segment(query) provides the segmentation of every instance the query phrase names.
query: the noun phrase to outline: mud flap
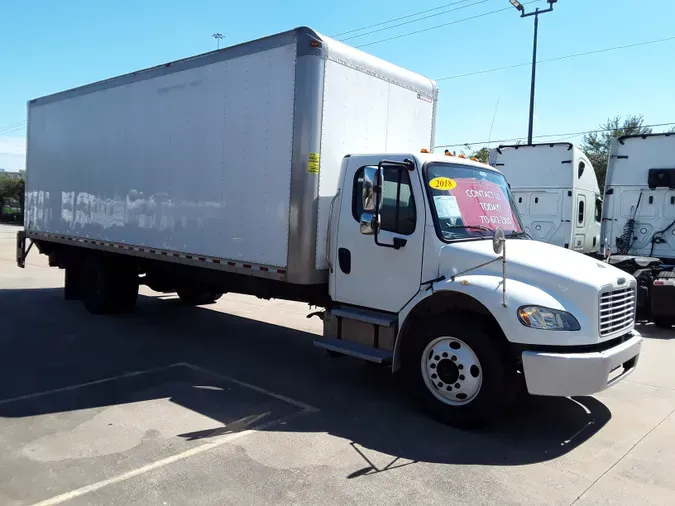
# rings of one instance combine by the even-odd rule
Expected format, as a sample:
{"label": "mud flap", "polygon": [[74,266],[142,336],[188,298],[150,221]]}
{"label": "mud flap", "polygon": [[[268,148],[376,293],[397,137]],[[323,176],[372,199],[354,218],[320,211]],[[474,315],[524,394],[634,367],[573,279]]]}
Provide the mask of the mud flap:
{"label": "mud flap", "polygon": [[16,246],[16,259],[18,267],[25,268],[25,260],[27,253],[25,246],[26,246],[26,240],[27,240],[25,231],[20,231],[17,233]]}

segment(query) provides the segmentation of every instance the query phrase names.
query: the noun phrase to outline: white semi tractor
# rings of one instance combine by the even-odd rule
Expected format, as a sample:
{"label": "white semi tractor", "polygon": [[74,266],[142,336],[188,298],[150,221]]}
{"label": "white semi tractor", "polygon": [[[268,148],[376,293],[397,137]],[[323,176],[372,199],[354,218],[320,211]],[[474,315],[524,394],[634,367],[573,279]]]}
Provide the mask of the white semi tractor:
{"label": "white semi tractor", "polygon": [[508,180],[526,231],[532,238],[586,254],[598,253],[600,246],[601,212],[602,200],[594,168],[584,153],[571,143],[541,143],[543,144],[501,146],[490,151],[489,164],[499,169]]}
{"label": "white semi tractor", "polygon": [[605,187],[605,203],[602,216],[602,252],[609,262],[634,275],[638,281],[638,309],[641,317],[652,319],[658,327],[670,328],[675,322],[675,305],[672,300],[675,295],[675,194],[675,133],[629,135],[620,137],[613,140],[610,150]]}
{"label": "white semi tractor", "polygon": [[226,291],[299,301],[322,307],[324,334],[315,344],[333,353],[385,364],[403,376],[410,390],[431,415],[454,426],[471,427],[496,417],[521,377],[531,394],[554,396],[590,395],[605,389],[631,374],[638,361],[643,340],[634,327],[636,279],[615,268],[578,253],[527,239],[504,175],[487,165],[463,158],[422,153],[433,146],[437,89],[434,82],[302,27],[288,32],[33,100],[28,105],[28,144],[25,228],[17,236],[17,262],[22,268],[32,243],[56,267],[65,269],[65,298],[82,300],[88,311],[98,314],[133,310],[140,283],[160,292],[176,292],[187,305],[209,303]]}

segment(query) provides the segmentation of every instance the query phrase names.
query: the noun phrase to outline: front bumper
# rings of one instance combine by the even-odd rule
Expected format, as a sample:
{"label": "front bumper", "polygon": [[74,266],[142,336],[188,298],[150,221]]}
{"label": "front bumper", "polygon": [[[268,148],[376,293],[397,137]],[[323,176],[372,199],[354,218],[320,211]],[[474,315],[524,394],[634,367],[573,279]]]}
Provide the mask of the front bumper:
{"label": "front bumper", "polygon": [[528,391],[533,395],[556,396],[576,396],[591,395],[606,389],[629,375],[636,368],[643,340],[638,331],[632,331],[629,339],[612,348],[599,352],[577,353],[561,353],[526,351],[522,352],[523,369]]}

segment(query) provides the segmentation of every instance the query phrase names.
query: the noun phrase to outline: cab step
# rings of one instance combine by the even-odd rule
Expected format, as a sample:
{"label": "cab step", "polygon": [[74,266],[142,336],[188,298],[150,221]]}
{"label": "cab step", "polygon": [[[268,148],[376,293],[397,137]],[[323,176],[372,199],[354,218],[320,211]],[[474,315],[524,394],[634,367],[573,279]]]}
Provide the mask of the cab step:
{"label": "cab step", "polygon": [[314,346],[325,349],[329,351],[345,355],[380,364],[388,364],[392,363],[393,355],[391,351],[374,348],[356,343],[333,338],[324,338],[313,342]]}

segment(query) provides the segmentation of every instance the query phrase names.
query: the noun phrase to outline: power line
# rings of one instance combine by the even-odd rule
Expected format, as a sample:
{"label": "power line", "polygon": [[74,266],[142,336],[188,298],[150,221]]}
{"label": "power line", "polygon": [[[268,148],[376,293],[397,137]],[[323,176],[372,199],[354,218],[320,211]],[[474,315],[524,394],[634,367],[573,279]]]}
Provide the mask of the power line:
{"label": "power line", "polygon": [[4,130],[4,129],[13,127],[25,122],[25,120],[24,120],[14,123],[2,126],[1,128],[0,126],[0,130]]}
{"label": "power line", "polygon": [[[619,50],[654,44],[675,40],[675,36],[666,38],[613,47],[600,49],[591,51],[566,55],[547,59],[537,60],[537,64],[558,61],[578,57]],[[500,71],[527,66],[531,66],[531,62],[527,62],[503,67],[487,69],[479,71],[439,78],[436,81],[450,80],[465,77]]]}
{"label": "power line", "polygon": [[22,128],[27,122],[25,120],[13,124],[7,125],[3,127],[0,127],[0,134],[5,133],[11,130],[12,131],[18,127]]}
{"label": "power line", "polygon": [[21,129],[25,127],[26,123],[25,120],[24,122],[18,123],[14,125],[8,126],[2,129],[0,129],[0,134],[7,133],[12,131],[16,131],[17,129]]}
{"label": "power line", "polygon": [[[519,137],[515,138],[511,138],[499,140],[472,142],[466,142],[454,144],[436,145],[433,148],[443,148],[456,147],[470,145],[485,145],[489,143],[494,144],[502,144],[502,143],[527,139],[527,137]],[[567,137],[571,138],[592,133],[599,133],[612,131],[615,129],[599,129],[595,130],[569,133],[549,134],[532,136],[534,138],[563,137]],[[655,128],[675,125],[675,121],[674,122],[666,123],[647,125],[641,126],[644,128]]]}
{"label": "power line", "polygon": [[340,40],[345,41],[361,37],[388,30],[413,23],[445,14],[456,11],[468,8],[491,1],[492,0],[480,0],[467,5],[457,7],[418,18],[411,21],[400,23],[359,34],[353,35]]}
{"label": "power line", "polygon": [[19,125],[16,127],[11,129],[0,131],[0,135],[3,135],[12,133],[20,131],[24,129],[25,129],[26,125],[24,123],[23,125]]}
{"label": "power line", "polygon": [[[475,15],[470,17],[457,20],[410,32],[364,44],[355,47],[360,48],[365,47],[402,38],[421,33],[440,28],[483,17],[513,9],[511,6],[481,14]],[[523,5],[526,5],[538,2],[542,0],[531,0],[528,2],[524,2]]]}
{"label": "power line", "polygon": [[451,6],[466,2],[471,0],[459,0],[451,3],[442,5],[437,7],[421,11],[395,18],[384,21],[339,33],[331,36],[334,38],[336,38],[356,32],[373,28],[405,19],[409,19],[409,18],[435,11],[443,9]]}

